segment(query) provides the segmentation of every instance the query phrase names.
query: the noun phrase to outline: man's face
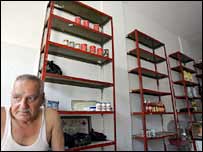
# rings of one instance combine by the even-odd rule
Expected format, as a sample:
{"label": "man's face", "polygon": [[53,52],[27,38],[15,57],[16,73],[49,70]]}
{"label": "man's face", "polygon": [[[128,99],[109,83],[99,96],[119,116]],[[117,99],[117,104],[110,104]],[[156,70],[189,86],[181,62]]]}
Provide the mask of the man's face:
{"label": "man's face", "polygon": [[45,94],[40,94],[40,86],[36,81],[28,80],[20,80],[15,82],[14,87],[12,92],[11,101],[11,112],[15,119],[26,122],[35,119],[39,111],[39,109],[43,101],[44,95]]}

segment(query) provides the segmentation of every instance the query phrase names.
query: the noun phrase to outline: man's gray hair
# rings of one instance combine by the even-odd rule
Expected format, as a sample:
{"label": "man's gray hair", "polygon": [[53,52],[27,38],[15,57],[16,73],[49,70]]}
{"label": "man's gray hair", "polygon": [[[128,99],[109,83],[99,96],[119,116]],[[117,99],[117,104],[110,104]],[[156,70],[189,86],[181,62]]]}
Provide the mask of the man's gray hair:
{"label": "man's gray hair", "polygon": [[34,75],[28,74],[22,74],[24,75],[20,75],[16,78],[15,83],[17,81],[30,80],[35,81],[39,84],[40,88],[40,94],[44,93],[44,83],[41,79]]}

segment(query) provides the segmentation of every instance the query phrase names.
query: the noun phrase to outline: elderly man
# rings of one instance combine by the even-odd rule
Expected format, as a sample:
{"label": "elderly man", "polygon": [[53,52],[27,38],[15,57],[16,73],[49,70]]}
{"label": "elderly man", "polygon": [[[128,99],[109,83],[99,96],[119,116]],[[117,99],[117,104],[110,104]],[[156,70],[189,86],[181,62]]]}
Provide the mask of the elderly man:
{"label": "elderly man", "polygon": [[1,150],[6,151],[12,150],[13,151],[45,151],[49,150],[49,145],[51,145],[51,149],[55,151],[60,151],[64,150],[64,140],[63,131],[62,131],[60,118],[58,115],[57,111],[47,108],[47,109],[42,106],[44,103],[44,87],[43,82],[38,77],[31,75],[22,75],[17,77],[13,87],[11,99],[11,107],[1,107]]}

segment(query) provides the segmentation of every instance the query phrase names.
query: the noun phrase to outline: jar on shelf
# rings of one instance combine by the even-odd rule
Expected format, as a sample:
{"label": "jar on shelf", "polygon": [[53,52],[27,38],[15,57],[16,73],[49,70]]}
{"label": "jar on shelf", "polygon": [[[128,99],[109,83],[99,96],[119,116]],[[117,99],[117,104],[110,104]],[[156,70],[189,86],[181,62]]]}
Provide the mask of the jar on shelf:
{"label": "jar on shelf", "polygon": [[106,103],[102,103],[101,106],[102,104],[102,111],[106,111]]}
{"label": "jar on shelf", "polygon": [[97,55],[98,55],[102,56],[103,54],[103,48],[97,48]]}
{"label": "jar on shelf", "polygon": [[106,111],[111,111],[112,109],[111,103],[109,102],[107,103],[106,104]]}
{"label": "jar on shelf", "polygon": [[81,47],[80,43],[76,43],[75,46],[75,48],[80,49],[81,49]]}
{"label": "jar on shelf", "polygon": [[93,28],[95,31],[99,31],[99,27],[100,29],[99,24],[95,24],[94,23]]}
{"label": "jar on shelf", "polygon": [[69,40],[65,39],[64,41],[63,39],[63,44],[68,46],[69,44]]}
{"label": "jar on shelf", "polygon": [[153,112],[153,109],[151,108],[153,108],[150,102],[148,102],[148,112]]}
{"label": "jar on shelf", "polygon": [[83,21],[82,25],[89,28],[89,21],[87,20],[83,20]]}
{"label": "jar on shelf", "polygon": [[96,111],[101,111],[102,109],[102,104],[99,102],[97,102],[96,105]]}
{"label": "jar on shelf", "polygon": [[75,42],[74,41],[70,41],[69,44],[69,46],[74,48],[75,46]]}
{"label": "jar on shelf", "polygon": [[96,46],[95,45],[91,45],[90,48],[90,53],[91,53],[95,54],[96,52]]}
{"label": "jar on shelf", "polygon": [[81,50],[86,51],[87,51],[87,44],[86,43],[82,43],[80,47],[81,47]]}
{"label": "jar on shelf", "polygon": [[81,18],[77,16],[75,17],[75,21],[77,24],[81,24]]}

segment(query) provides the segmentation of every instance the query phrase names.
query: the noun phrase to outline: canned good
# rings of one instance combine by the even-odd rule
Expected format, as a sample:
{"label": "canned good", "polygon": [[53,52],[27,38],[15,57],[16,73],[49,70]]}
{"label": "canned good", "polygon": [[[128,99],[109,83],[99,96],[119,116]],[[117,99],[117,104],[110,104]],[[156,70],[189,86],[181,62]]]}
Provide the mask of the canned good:
{"label": "canned good", "polygon": [[151,137],[155,137],[156,135],[155,129],[151,129]]}
{"label": "canned good", "polygon": [[75,48],[80,49],[81,49],[80,43],[76,43],[75,46]]}
{"label": "canned good", "polygon": [[70,47],[75,47],[75,42],[74,41],[70,41],[69,44]]}
{"label": "canned good", "polygon": [[96,46],[92,45],[90,47],[90,53],[91,53],[95,54],[96,52]]}
{"label": "canned good", "polygon": [[98,102],[96,104],[96,111],[101,111],[102,109],[102,104]]}
{"label": "canned good", "polygon": [[102,103],[101,106],[102,104],[102,111],[106,111],[106,103]]}
{"label": "canned good", "polygon": [[106,111],[111,111],[112,109],[111,104],[110,103],[106,103]]}
{"label": "canned good", "polygon": [[99,31],[99,24],[94,24],[93,27],[94,30]]}
{"label": "canned good", "polygon": [[81,24],[81,18],[79,17],[75,17],[75,21],[77,24]]}
{"label": "canned good", "polygon": [[103,53],[103,48],[97,48],[97,55],[101,55],[102,57]]}
{"label": "canned good", "polygon": [[63,42],[65,45],[69,45],[69,40],[63,40]]}
{"label": "canned good", "polygon": [[82,43],[81,46],[81,50],[86,51],[87,51],[87,44],[86,43]]}
{"label": "canned good", "polygon": [[89,28],[89,21],[87,20],[83,20],[83,24],[82,25]]}

